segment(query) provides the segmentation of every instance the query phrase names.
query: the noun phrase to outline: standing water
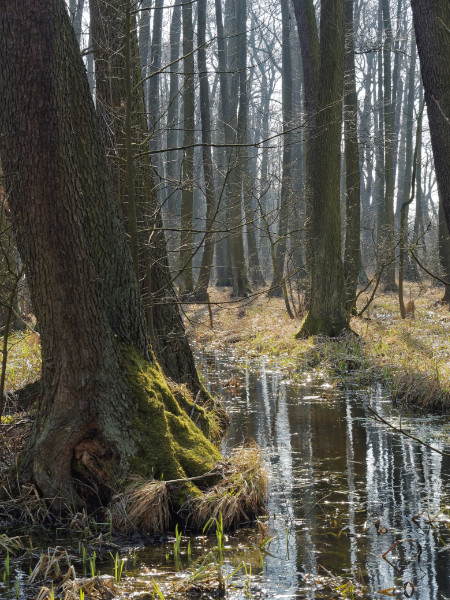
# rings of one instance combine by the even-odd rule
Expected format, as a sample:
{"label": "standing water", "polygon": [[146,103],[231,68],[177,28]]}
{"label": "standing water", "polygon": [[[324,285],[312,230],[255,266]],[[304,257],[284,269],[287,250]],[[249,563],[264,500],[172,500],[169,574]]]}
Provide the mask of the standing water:
{"label": "standing water", "polygon": [[397,595],[425,600],[450,598],[450,439],[447,419],[430,417],[409,419],[408,427],[415,427],[414,434],[441,453],[411,439],[375,419],[368,406],[398,427],[400,417],[378,387],[367,393],[357,389],[337,390],[321,378],[306,375],[300,384],[289,381],[280,372],[267,370],[263,359],[258,369],[244,368],[237,372],[231,357],[215,356],[203,357],[203,371],[211,392],[220,392],[225,381],[233,374],[241,382],[227,398],[232,424],[221,448],[227,454],[234,446],[254,440],[263,450],[267,460],[270,482],[268,506],[270,535],[275,536],[257,579],[262,596],[276,598],[384,597]]}
{"label": "standing water", "polygon": [[[233,354],[198,355],[206,385],[211,392],[223,396],[231,417],[230,428],[222,443],[222,451],[227,456],[236,446],[256,442],[261,448],[269,477],[268,516],[255,526],[246,527],[225,536],[223,546],[211,527],[211,535],[178,535],[177,540],[163,535],[159,543],[118,549],[116,557],[127,558],[117,599],[129,598],[142,600],[224,596],[230,600],[273,598],[292,599],[408,597],[420,600],[450,600],[450,428],[446,417],[401,417],[379,388],[367,390],[354,388],[338,389],[319,375],[305,375],[294,381],[281,372],[269,369],[263,358],[257,365],[238,364]],[[0,580],[0,598],[32,598],[23,592],[30,564],[17,568],[10,581],[16,581],[15,587]],[[428,446],[412,439],[376,419],[373,411],[398,428],[404,427]],[[112,554],[98,561],[100,570],[116,576]],[[67,539],[67,533],[62,533],[63,538],[49,541],[51,545],[73,545],[76,541]],[[90,569],[83,553],[83,565],[76,563],[77,573]],[[94,548],[87,549],[91,558]],[[219,579],[225,584],[218,588]]]}

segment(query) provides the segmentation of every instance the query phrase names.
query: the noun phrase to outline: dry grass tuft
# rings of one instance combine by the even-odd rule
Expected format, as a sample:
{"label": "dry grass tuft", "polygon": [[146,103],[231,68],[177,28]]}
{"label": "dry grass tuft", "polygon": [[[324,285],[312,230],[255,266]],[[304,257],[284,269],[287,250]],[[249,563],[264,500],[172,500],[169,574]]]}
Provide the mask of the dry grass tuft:
{"label": "dry grass tuft", "polygon": [[[54,580],[66,580],[73,571],[70,558],[66,549],[62,547],[47,548],[47,554],[43,554],[32,572],[28,580],[29,583],[33,583],[36,581],[53,579]],[[62,565],[65,565],[66,575],[64,575]]]}
{"label": "dry grass tuft", "polygon": [[117,597],[118,590],[113,576],[103,575],[90,578],[70,578],[62,584],[63,600],[80,600],[81,596],[80,591],[84,591],[84,597],[88,600],[111,600]]}
{"label": "dry grass tuft", "polygon": [[219,519],[222,514],[224,530],[232,529],[243,523],[248,523],[256,519],[258,515],[265,514],[265,502],[267,490],[267,474],[262,464],[261,450],[255,445],[248,447],[241,447],[234,450],[230,458],[224,465],[223,478],[214,486],[207,491],[201,496],[190,500],[190,520],[195,529],[200,529],[211,519]]}
{"label": "dry grass tuft", "polygon": [[139,531],[149,534],[160,533],[167,530],[169,523],[169,506],[166,482],[162,481],[153,481],[147,482],[140,478],[134,478],[124,491],[113,498],[111,512],[113,525],[119,530],[127,533]]}

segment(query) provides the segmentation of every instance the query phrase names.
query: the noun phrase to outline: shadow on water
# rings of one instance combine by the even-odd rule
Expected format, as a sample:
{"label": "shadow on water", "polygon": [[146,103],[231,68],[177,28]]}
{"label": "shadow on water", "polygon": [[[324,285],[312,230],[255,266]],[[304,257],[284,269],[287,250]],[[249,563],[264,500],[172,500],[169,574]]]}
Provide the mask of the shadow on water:
{"label": "shadow on water", "polygon": [[[336,389],[319,375],[307,375],[294,382],[280,372],[267,369],[263,360],[255,366],[238,364],[231,354],[198,355],[205,382],[210,391],[224,396],[231,416],[231,426],[222,444],[223,453],[228,454],[234,447],[255,440],[263,450],[270,480],[268,507],[269,515],[264,528],[244,528],[226,537],[223,569],[226,575],[245,562],[245,568],[234,574],[226,593],[229,599],[260,598],[352,598],[412,597],[418,600],[444,600],[450,598],[450,457],[437,453],[374,419],[367,405],[398,426],[399,414],[383,396],[381,390]],[[141,548],[129,549],[120,598],[137,598],[144,600],[156,597],[152,582],[157,581],[167,598],[187,598],[183,591],[173,594],[173,583],[182,580],[195,563],[199,564],[215,544],[212,536],[182,537],[180,555],[174,563],[173,538],[162,538],[161,543]],[[443,418],[428,417],[402,418],[417,436],[441,451],[450,452],[448,421]],[[102,572],[111,571],[111,564],[99,562]],[[273,539],[261,548],[261,540],[268,537]]]}

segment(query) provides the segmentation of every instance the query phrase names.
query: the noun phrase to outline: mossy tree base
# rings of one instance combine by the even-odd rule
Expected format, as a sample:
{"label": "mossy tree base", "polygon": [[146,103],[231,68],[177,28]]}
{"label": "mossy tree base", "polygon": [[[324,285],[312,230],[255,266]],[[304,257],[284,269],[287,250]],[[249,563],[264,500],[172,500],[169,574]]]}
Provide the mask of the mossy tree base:
{"label": "mossy tree base", "polygon": [[346,321],[334,322],[327,318],[314,317],[309,311],[300,327],[299,332],[294,336],[298,339],[302,339],[310,337],[314,335],[323,335],[329,337],[337,337],[346,331],[349,331],[349,325]]}

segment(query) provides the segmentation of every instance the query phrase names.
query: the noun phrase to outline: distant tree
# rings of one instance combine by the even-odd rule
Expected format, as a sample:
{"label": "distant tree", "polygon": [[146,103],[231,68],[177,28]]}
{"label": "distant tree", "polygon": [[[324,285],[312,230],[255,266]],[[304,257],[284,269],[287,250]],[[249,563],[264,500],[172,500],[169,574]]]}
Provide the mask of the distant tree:
{"label": "distant tree", "polygon": [[335,336],[348,328],[348,317],[345,307],[345,295],[343,267],[341,253],[340,182],[340,154],[342,111],[342,100],[344,81],[344,16],[345,0],[322,0],[321,5],[320,30],[320,68],[318,78],[314,77],[314,81],[318,81],[317,111],[313,130],[314,138],[310,143],[312,178],[311,226],[309,230],[311,250],[311,296],[308,314],[303,322],[297,337],[303,337],[316,334]]}
{"label": "distant tree", "polygon": [[194,285],[192,266],[192,260],[194,236],[193,231],[194,197],[194,149],[193,145],[195,141],[195,104],[194,51],[194,39],[192,9],[192,4],[188,2],[182,4],[182,37],[184,81],[183,92],[183,111],[184,115],[183,133],[182,184],[181,213],[181,228],[179,262],[179,287],[181,295],[193,293]]}
{"label": "distant tree", "polygon": [[360,170],[357,120],[358,113],[354,53],[354,32],[353,19],[354,5],[353,0],[346,0],[345,9],[345,34],[346,38],[345,55],[344,100],[344,125],[346,181],[346,235],[344,261],[344,272],[346,288],[346,306],[347,310],[351,309],[355,301],[360,265]]}

